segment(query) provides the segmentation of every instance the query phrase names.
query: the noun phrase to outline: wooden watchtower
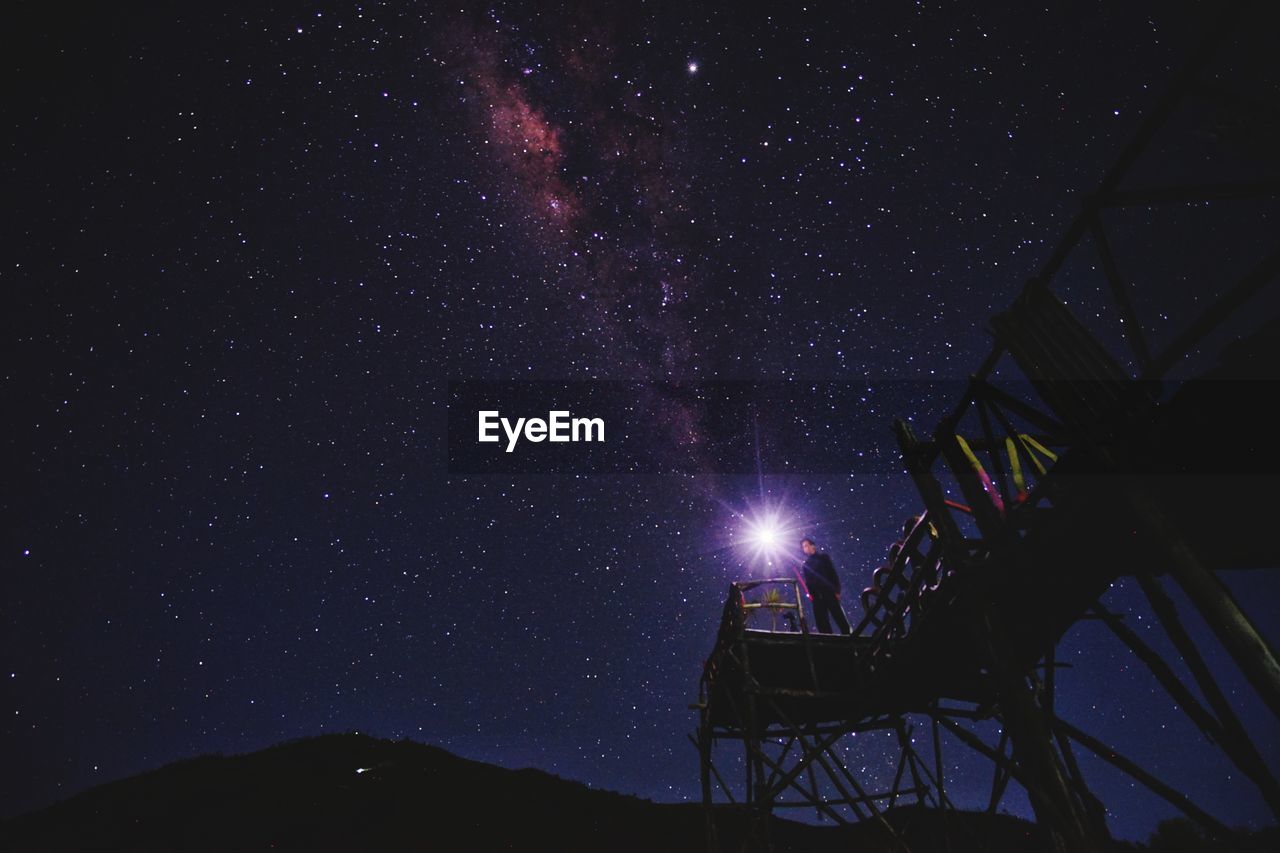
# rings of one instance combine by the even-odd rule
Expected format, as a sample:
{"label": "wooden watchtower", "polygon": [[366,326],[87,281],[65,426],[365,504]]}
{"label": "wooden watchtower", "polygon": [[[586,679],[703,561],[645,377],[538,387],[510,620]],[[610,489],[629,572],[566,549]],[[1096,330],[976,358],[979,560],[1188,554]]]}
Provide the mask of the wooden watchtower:
{"label": "wooden watchtower", "polygon": [[[768,816],[779,809],[808,809],[834,822],[881,821],[893,837],[885,811],[905,801],[952,809],[941,750],[943,732],[993,764],[989,811],[996,811],[1011,780],[1022,787],[1055,850],[1098,851],[1108,838],[1104,809],[1086,783],[1076,752],[1083,749],[1128,775],[1220,837],[1232,831],[1166,782],[1056,712],[1056,646],[1079,620],[1095,620],[1113,632],[1280,817],[1280,786],[1193,639],[1169,589],[1180,588],[1269,710],[1280,718],[1280,661],[1219,578],[1221,571],[1280,567],[1274,536],[1241,534],[1269,530],[1274,523],[1280,471],[1249,457],[1251,438],[1239,428],[1280,385],[1280,321],[1259,327],[1247,315],[1280,272],[1280,228],[1271,228],[1248,261],[1224,257],[1221,269],[1243,264],[1235,278],[1206,282],[1199,311],[1155,346],[1150,321],[1125,278],[1106,225],[1110,210],[1263,203],[1280,199],[1280,174],[1212,183],[1129,187],[1124,184],[1252,8],[1246,4],[1218,22],[1080,211],[1039,273],[989,326],[994,345],[952,412],[927,436],[917,436],[902,419],[893,425],[906,471],[918,489],[922,512],[904,527],[852,636],[821,635],[809,629],[796,581],[781,579],[733,583],[699,687],[697,734],[704,804],[735,802],[751,816],[747,845],[768,850]],[[1082,310],[1118,319],[1121,332],[1106,343],[1055,290],[1058,275],[1089,244],[1104,300]],[[1114,584],[1135,585],[1182,661],[1168,662],[1101,599]],[[873,732],[896,750],[894,780],[887,790],[869,790],[842,748],[843,739]],[[1195,381],[1174,380],[1173,371],[1212,345],[1225,354]],[[734,778],[725,778],[717,758],[726,742],[743,745]],[[933,756],[918,753],[913,733],[928,730]],[[1224,442],[1249,462],[1230,463]],[[715,848],[714,821],[708,820],[708,842]]]}

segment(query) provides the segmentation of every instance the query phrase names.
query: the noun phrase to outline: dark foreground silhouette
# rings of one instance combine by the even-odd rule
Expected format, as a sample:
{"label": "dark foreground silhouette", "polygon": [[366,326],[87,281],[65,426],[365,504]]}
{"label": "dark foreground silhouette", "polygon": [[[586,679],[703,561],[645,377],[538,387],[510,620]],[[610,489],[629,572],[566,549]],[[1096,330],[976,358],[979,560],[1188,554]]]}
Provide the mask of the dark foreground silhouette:
{"label": "dark foreground silhouette", "polygon": [[[434,747],[348,734],[304,739],[243,756],[197,758],[89,790],[62,803],[0,823],[0,849],[7,851],[307,851],[330,850],[371,851],[704,851],[706,838],[702,810],[695,804],[661,804],[587,787],[537,770],[514,771],[466,760]],[[914,853],[1038,851],[1046,848],[1035,826],[1012,816],[896,809],[888,817]],[[852,827],[812,826],[773,818],[769,830],[776,851],[892,850],[884,828],[871,822]],[[1153,836],[1151,850],[1176,853],[1229,849],[1210,845],[1184,824],[1169,823]],[[741,814],[729,806],[717,812],[717,832],[723,850],[739,850],[744,824]],[[943,841],[944,819],[951,843]],[[1116,845],[1118,851],[1144,848]]]}

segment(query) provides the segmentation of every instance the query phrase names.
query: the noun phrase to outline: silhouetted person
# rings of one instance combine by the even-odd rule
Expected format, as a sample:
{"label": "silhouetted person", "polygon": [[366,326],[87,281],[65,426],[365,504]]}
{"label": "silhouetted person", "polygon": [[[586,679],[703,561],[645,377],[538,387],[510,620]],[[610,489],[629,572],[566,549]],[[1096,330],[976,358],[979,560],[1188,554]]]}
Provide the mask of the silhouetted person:
{"label": "silhouetted person", "polygon": [[803,567],[803,578],[813,605],[815,620],[819,632],[831,634],[830,619],[834,618],[842,634],[851,634],[851,628],[840,605],[840,581],[830,557],[825,553],[818,551],[814,542],[807,538],[802,540],[801,545],[806,557]]}

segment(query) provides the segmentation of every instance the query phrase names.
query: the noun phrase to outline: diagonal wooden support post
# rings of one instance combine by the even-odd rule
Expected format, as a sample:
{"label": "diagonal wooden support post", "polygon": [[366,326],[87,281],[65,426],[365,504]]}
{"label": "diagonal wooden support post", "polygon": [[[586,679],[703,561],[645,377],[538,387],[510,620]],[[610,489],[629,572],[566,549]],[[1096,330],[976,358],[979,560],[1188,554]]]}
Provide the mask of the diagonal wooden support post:
{"label": "diagonal wooden support post", "polygon": [[1165,545],[1169,572],[1183,589],[1271,711],[1280,720],[1280,660],[1217,577],[1198,559],[1178,530],[1169,521],[1145,488],[1130,480],[1126,485],[1126,496],[1149,533]]}
{"label": "diagonal wooden support post", "polygon": [[[918,770],[915,752],[910,740],[910,733],[901,716],[897,716],[894,721],[894,726],[900,748],[906,759],[908,768],[912,776],[912,780],[917,793],[917,803],[924,803],[929,790],[922,779]],[[942,807],[941,800],[937,806]]]}
{"label": "diagonal wooden support post", "polygon": [[1166,633],[1183,659],[1204,696],[1213,709],[1219,724],[1216,740],[1237,767],[1255,783],[1274,814],[1280,818],[1280,786],[1221,690],[1202,656],[1178,616],[1177,607],[1156,578],[1139,574],[1137,579]]}
{"label": "diagonal wooden support post", "polygon": [[995,621],[988,615],[983,618],[983,627],[1003,721],[1012,744],[1014,763],[1021,775],[1015,775],[1026,788],[1039,822],[1049,833],[1057,850],[1067,853],[1096,853],[1098,846],[1090,828],[1086,809],[1069,782],[1054,745],[1047,714],[1039,705],[1027,681],[1012,665],[1009,659],[1010,644]]}
{"label": "diagonal wooden support post", "polygon": [[1213,835],[1228,840],[1235,838],[1235,833],[1174,789],[1117,752],[1106,744],[1085,733],[1059,718],[1055,723],[1064,733],[1092,752],[1099,758],[1124,772],[1210,830]]}

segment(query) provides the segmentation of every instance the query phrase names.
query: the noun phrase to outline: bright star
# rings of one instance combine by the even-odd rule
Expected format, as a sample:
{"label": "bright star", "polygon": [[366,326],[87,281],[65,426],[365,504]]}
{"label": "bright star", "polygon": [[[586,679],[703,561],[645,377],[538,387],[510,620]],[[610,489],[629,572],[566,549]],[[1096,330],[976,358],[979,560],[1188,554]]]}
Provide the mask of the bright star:
{"label": "bright star", "polygon": [[777,546],[781,538],[781,534],[776,517],[768,516],[761,519],[750,521],[746,525],[745,540],[758,548],[771,550]]}
{"label": "bright star", "polygon": [[690,61],[687,66],[687,69],[690,74],[696,74],[699,69],[699,64],[695,61]]}
{"label": "bright star", "polygon": [[804,528],[782,504],[782,502],[753,507],[739,516],[741,524],[733,538],[736,544],[748,557],[752,564],[772,567],[781,565],[794,555],[795,545]]}

